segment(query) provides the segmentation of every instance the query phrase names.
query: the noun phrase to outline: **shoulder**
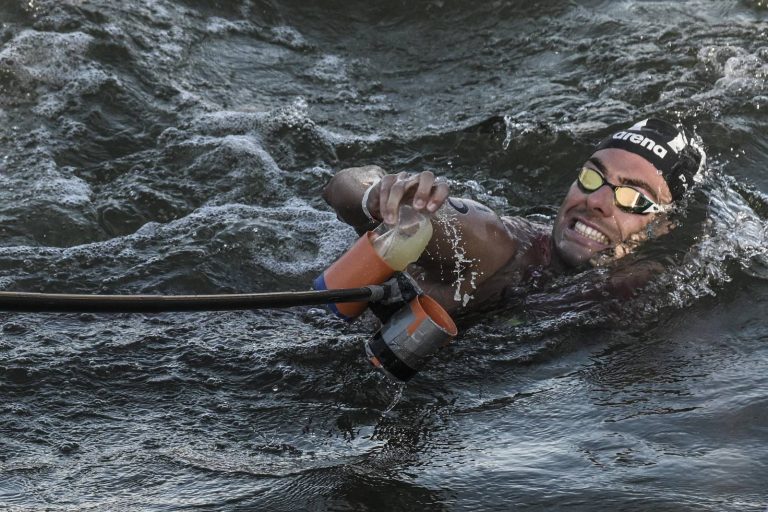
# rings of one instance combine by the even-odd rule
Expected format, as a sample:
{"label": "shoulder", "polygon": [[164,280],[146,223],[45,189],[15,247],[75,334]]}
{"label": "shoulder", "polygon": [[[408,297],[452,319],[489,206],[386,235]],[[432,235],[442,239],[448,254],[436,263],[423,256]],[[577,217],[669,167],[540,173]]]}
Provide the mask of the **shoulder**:
{"label": "shoulder", "polygon": [[515,217],[505,216],[500,218],[505,228],[511,236],[519,240],[534,243],[548,243],[551,238],[552,226],[520,217]]}
{"label": "shoulder", "polygon": [[445,201],[442,207],[433,218],[434,235],[426,253],[424,263],[442,272],[447,268],[457,268],[450,272],[473,273],[480,275],[491,275],[515,254],[517,245],[516,241],[497,214],[487,206],[470,199],[451,197]]}
{"label": "shoulder", "polygon": [[482,253],[487,258],[490,253],[503,253],[508,254],[513,251],[516,244],[514,233],[508,230],[501,217],[486,205],[470,199],[449,197],[441,210],[438,218],[451,226],[449,230],[466,245],[472,246],[474,250]]}
{"label": "shoulder", "polygon": [[517,241],[518,250],[516,254],[522,263],[529,265],[548,266],[551,262],[551,256],[552,246],[551,233],[552,229],[550,225],[545,224],[520,217],[510,217],[504,216],[502,221],[509,234],[509,236]]}

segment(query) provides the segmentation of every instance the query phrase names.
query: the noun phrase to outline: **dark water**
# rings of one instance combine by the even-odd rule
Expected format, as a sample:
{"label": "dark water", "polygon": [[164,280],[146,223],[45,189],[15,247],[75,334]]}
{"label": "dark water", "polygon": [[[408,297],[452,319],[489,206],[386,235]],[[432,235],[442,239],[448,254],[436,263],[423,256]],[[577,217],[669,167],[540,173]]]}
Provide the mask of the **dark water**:
{"label": "dark water", "polygon": [[222,293],[302,289],[355,238],[318,197],[324,182],[344,166],[375,163],[394,171],[431,169],[451,178],[455,191],[482,201],[501,212],[549,222],[590,145],[617,126],[653,114],[684,121],[709,148],[710,164],[673,233],[632,257],[662,262],[667,269],[644,296],[616,310],[594,303],[577,303],[556,313],[534,314],[537,305],[604,276],[600,269],[569,277],[529,298],[529,308],[497,313],[472,327],[403,390],[371,370],[361,355],[371,323],[345,325],[311,308],[278,311],[117,316],[0,314],[0,508],[14,510],[575,510],[764,511],[768,505],[768,248],[768,142],[768,12],[764,1],[471,1],[377,2],[260,0],[1,0],[0,5],[0,288],[11,290],[104,293]]}

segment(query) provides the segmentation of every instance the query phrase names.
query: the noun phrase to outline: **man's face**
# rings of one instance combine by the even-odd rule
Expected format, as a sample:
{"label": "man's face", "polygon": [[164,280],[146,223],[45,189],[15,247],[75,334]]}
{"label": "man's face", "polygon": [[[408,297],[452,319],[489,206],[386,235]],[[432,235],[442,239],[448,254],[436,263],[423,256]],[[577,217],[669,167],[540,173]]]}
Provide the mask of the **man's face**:
{"label": "man's face", "polygon": [[[553,229],[553,239],[556,252],[564,262],[572,266],[580,266],[590,261],[596,254],[616,247],[623,242],[630,240],[632,235],[641,233],[657,214],[639,214],[626,212],[615,204],[613,190],[608,185],[590,193],[583,192],[574,180],[559,210]],[[650,199],[659,204],[670,204],[672,197],[666,182],[653,165],[639,155],[615,148],[598,150],[585,165],[601,172],[607,181],[615,185],[629,185],[639,190]]]}

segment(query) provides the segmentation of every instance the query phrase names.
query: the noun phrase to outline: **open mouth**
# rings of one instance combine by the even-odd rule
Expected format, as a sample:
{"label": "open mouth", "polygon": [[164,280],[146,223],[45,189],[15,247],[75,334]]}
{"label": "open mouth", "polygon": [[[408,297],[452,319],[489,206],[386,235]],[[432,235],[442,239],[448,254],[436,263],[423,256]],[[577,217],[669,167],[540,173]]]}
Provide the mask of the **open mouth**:
{"label": "open mouth", "polygon": [[573,227],[574,231],[583,236],[594,241],[605,245],[609,244],[609,238],[599,231],[577,220]]}

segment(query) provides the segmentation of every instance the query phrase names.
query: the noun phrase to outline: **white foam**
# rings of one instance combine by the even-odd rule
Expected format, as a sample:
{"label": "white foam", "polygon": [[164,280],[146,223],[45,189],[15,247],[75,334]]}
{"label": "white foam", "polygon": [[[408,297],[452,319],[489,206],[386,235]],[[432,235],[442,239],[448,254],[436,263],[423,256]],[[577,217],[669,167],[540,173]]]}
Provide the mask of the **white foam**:
{"label": "white foam", "polygon": [[193,119],[191,123],[191,128],[196,131],[207,134],[230,133],[242,133],[255,130],[261,126],[266,118],[266,114],[262,113],[253,113],[249,112],[220,110],[215,112],[202,114]]}
{"label": "white foam", "polygon": [[[93,192],[89,184],[82,179],[72,174],[70,168],[60,168],[55,162],[52,156],[43,149],[39,149],[28,157],[14,161],[12,166],[3,170],[0,174],[0,187],[6,193],[12,192],[13,203],[23,204],[29,202],[35,203],[39,202],[79,209],[91,206]],[[48,132],[41,130],[34,140],[42,140],[53,138]]]}
{"label": "white foam", "polygon": [[291,26],[283,25],[281,26],[276,26],[271,29],[271,34],[274,42],[282,44],[292,49],[299,50],[305,50],[311,48],[311,46],[300,32]]}
{"label": "white foam", "polygon": [[765,81],[768,76],[768,64],[765,51],[758,51],[751,53],[743,48],[731,46],[708,46],[701,49],[698,54],[699,61],[705,66],[706,70],[716,76],[721,76],[715,82],[713,90],[698,95],[694,98],[698,100],[709,98],[719,98],[724,95],[731,96],[735,94],[742,95],[763,94],[768,88]]}
{"label": "white foam", "polygon": [[33,112],[50,118],[59,115],[65,108],[68,98],[95,93],[107,80],[115,80],[114,76],[90,61],[86,55],[94,41],[93,37],[82,32],[60,33],[23,30],[0,52],[0,68],[10,73],[29,91],[42,84],[47,87],[38,90],[40,97],[37,105],[33,108]]}
{"label": "white foam", "polygon": [[48,169],[45,174],[36,180],[34,184],[30,189],[30,195],[37,198],[44,197],[51,198],[55,198],[55,204],[71,207],[82,207],[91,203],[93,194],[91,187],[83,180],[75,176],[63,176],[53,169]]}
{"label": "white foam", "polygon": [[234,21],[218,17],[209,18],[205,28],[206,32],[212,35],[220,35],[234,33],[246,34],[251,32],[254,30],[254,26],[249,22],[242,20],[238,20]]}
{"label": "white foam", "polygon": [[348,83],[349,79],[346,61],[337,55],[328,54],[322,56],[309,71],[310,75],[322,81],[334,84]]}
{"label": "white foam", "polygon": [[20,76],[28,76],[36,81],[55,86],[62,87],[74,80],[80,78],[84,68],[89,66],[86,62],[85,55],[94,40],[92,36],[79,32],[64,33],[40,32],[28,29],[21,32],[0,52],[0,65]]}

